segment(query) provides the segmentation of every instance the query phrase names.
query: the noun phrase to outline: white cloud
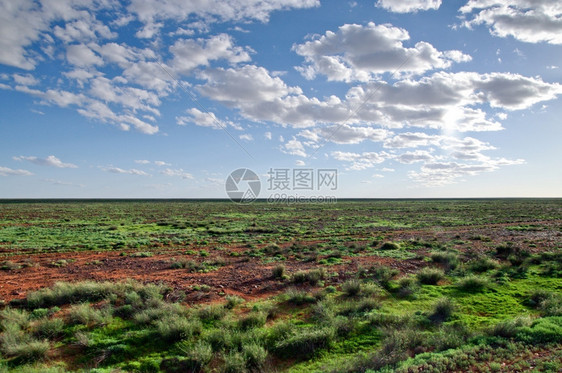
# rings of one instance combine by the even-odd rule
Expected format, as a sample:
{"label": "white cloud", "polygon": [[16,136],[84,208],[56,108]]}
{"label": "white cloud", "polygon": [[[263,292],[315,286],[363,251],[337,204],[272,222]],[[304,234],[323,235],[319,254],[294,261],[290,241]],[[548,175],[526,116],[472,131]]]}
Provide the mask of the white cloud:
{"label": "white cloud", "polygon": [[70,182],[61,181],[61,180],[52,179],[48,178],[50,179],[43,179],[43,181],[53,184],[53,185],[68,186],[80,187],[81,188],[85,187],[85,185],[83,184],[78,184]]}
{"label": "white cloud", "polygon": [[430,70],[448,68],[454,62],[461,62],[470,61],[471,57],[455,50],[443,52],[439,51],[427,42],[417,42],[413,48],[404,47],[403,42],[410,39],[408,32],[404,29],[388,25],[377,25],[371,22],[365,26],[354,24],[347,24],[340,27],[337,32],[328,31],[316,39],[292,47],[296,53],[304,57],[307,64],[298,70],[308,79],[312,79],[319,74],[325,75],[330,81],[369,81],[381,74],[386,72],[402,74],[414,73],[419,74]]}
{"label": "white cloud", "polygon": [[96,65],[103,65],[103,59],[93,51],[87,45],[83,44],[74,44],[68,46],[66,52],[68,62],[74,65],[81,67],[86,67]]}
{"label": "white cloud", "polygon": [[499,168],[499,166],[524,164],[524,160],[521,159],[513,160],[484,158],[479,162],[468,164],[464,164],[456,162],[434,162],[428,163],[422,166],[420,172],[412,171],[409,172],[409,177],[418,183],[431,187],[444,185],[454,183],[460,178],[468,175],[473,176],[483,172],[490,172]]}
{"label": "white cloud", "polygon": [[39,84],[39,80],[30,74],[24,74],[26,75],[18,74],[14,74],[13,77],[14,80],[17,84],[26,86],[35,85]]}
{"label": "white cloud", "polygon": [[132,13],[136,15],[139,20],[149,27],[153,24],[163,20],[180,22],[188,19],[192,16],[197,16],[202,18],[207,22],[211,22],[215,20],[228,21],[233,21],[256,20],[263,22],[267,22],[272,11],[315,7],[320,5],[319,0],[254,0],[227,2],[219,0],[197,1],[186,2],[182,0],[170,0],[163,2],[157,2],[149,0],[132,0],[127,8]]}
{"label": "white cloud", "polygon": [[409,152],[405,152],[393,158],[399,162],[405,164],[409,164],[419,162],[427,162],[436,158],[428,151],[420,150]]}
{"label": "white cloud", "polygon": [[367,152],[359,153],[349,152],[335,151],[330,154],[334,159],[346,162],[351,163],[348,169],[355,170],[362,170],[374,167],[377,163],[378,164],[382,163],[391,156],[385,152],[376,153],[378,152]]}
{"label": "white cloud", "polygon": [[295,165],[301,167],[299,166],[304,166],[307,164],[302,160],[296,160],[295,163]]}
{"label": "white cloud", "polygon": [[340,144],[356,144],[366,140],[370,140],[378,143],[388,137],[392,133],[387,130],[379,128],[365,127],[355,127],[344,124],[338,126],[322,127],[301,131],[298,135],[315,142],[324,141],[329,141]]}
{"label": "white cloud", "polygon": [[405,132],[388,139],[384,143],[384,147],[389,148],[414,148],[420,146],[424,146],[435,145],[439,143],[441,136],[437,135],[431,135],[421,132],[411,133],[413,132]]}
{"label": "white cloud", "polygon": [[17,161],[28,161],[37,165],[44,166],[54,167],[59,168],[79,168],[75,164],[69,163],[65,163],[53,155],[51,155],[45,158],[39,158],[35,156],[14,156],[13,159]]}
{"label": "white cloud", "polygon": [[153,164],[160,167],[167,166],[171,166],[171,164],[164,161],[155,161],[151,162],[150,160],[135,160],[134,162],[138,164],[146,165]]}
{"label": "white cloud", "polygon": [[151,176],[151,175],[141,170],[135,169],[128,169],[128,170],[116,167],[101,167],[101,169],[107,172],[111,173],[120,174],[124,174],[140,176]]}
{"label": "white cloud", "polygon": [[264,137],[268,140],[271,140],[272,138],[272,133],[268,131],[264,133]]}
{"label": "white cloud", "polygon": [[161,174],[167,176],[177,177],[181,177],[183,179],[193,179],[193,175],[184,171],[183,169],[174,169],[166,168],[166,169],[159,172]]}
{"label": "white cloud", "polygon": [[163,161],[154,161],[153,163],[157,166],[161,167],[166,166],[171,166],[171,164]]}
{"label": "white cloud", "polygon": [[404,13],[417,12],[421,10],[434,10],[439,9],[441,4],[441,0],[378,0],[375,5],[376,6],[380,7],[392,12],[399,13]]}
{"label": "white cloud", "polygon": [[175,72],[179,74],[185,75],[189,73],[198,66],[208,66],[210,61],[223,59],[233,64],[250,61],[250,57],[248,51],[242,47],[234,46],[232,37],[226,34],[219,34],[206,39],[178,39],[169,49],[174,57],[169,63]]}
{"label": "white cloud", "polygon": [[250,134],[243,134],[239,136],[240,139],[246,141],[253,141],[254,139],[252,135]]}
{"label": "white cloud", "polygon": [[292,155],[303,157],[307,157],[307,155],[303,144],[295,138],[294,138],[284,143],[284,144],[281,149],[285,153]]}
{"label": "white cloud", "polygon": [[225,69],[224,68],[208,69],[199,74],[199,78],[207,80],[206,84],[198,86],[198,90],[205,95],[223,103],[228,106],[246,107],[251,108],[254,103],[270,102],[283,97],[291,93],[301,93],[301,88],[289,87],[278,77],[272,77],[265,68],[252,65],[247,65],[242,67]]}
{"label": "white cloud", "polygon": [[242,128],[237,124],[231,121],[225,121],[218,119],[214,113],[210,112],[204,112],[196,108],[192,108],[185,111],[190,115],[188,116],[180,116],[176,117],[176,121],[178,125],[187,125],[188,123],[192,123],[198,126],[209,127],[215,129],[225,129],[230,126],[238,130],[242,130]]}
{"label": "white cloud", "polygon": [[484,24],[489,27],[492,34],[499,37],[506,37],[511,36],[521,41],[532,43],[546,42],[553,44],[562,44],[562,3],[558,0],[514,0],[507,2],[499,0],[469,0],[460,10],[463,14],[473,16],[463,24],[469,28],[476,25]]}
{"label": "white cloud", "polygon": [[29,176],[34,174],[26,170],[20,169],[13,169],[5,167],[0,166],[0,176]]}
{"label": "white cloud", "polygon": [[39,34],[46,26],[42,16],[38,9],[39,5],[35,1],[29,0],[21,0],[15,1],[5,0],[0,2],[0,63],[3,64],[16,67],[27,70],[33,70],[36,64],[36,58],[25,49],[31,44],[40,38]]}

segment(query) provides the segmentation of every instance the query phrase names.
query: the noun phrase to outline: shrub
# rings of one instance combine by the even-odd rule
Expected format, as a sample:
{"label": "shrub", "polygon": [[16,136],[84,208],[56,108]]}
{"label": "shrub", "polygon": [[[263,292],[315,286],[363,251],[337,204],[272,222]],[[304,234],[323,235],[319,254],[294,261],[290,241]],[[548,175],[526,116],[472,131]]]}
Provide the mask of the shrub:
{"label": "shrub", "polygon": [[465,292],[469,292],[474,293],[482,291],[489,286],[488,281],[484,278],[472,275],[471,276],[467,276],[459,280],[456,285],[458,289]]}
{"label": "shrub", "polygon": [[134,252],[136,253],[132,253],[128,256],[133,257],[141,257],[139,258],[152,257],[154,254],[151,252]]}
{"label": "shrub", "polygon": [[157,337],[165,341],[174,342],[187,338],[195,334],[199,334],[202,329],[201,323],[197,320],[189,319],[176,315],[169,315],[155,322],[155,332]]}
{"label": "shrub", "polygon": [[377,267],[372,267],[371,272],[372,272],[375,279],[377,279],[383,288],[388,289],[390,282],[390,281],[393,277],[399,273],[399,271],[386,266],[375,266]]}
{"label": "shrub", "polygon": [[45,319],[41,320],[35,325],[34,330],[34,334],[38,337],[51,339],[56,338],[62,335],[64,330],[65,325],[63,320],[58,318],[51,319]]}
{"label": "shrub", "polygon": [[517,334],[517,339],[530,344],[554,343],[558,343],[562,342],[562,317],[548,317],[544,318],[540,318],[534,321],[530,327],[522,327]]}
{"label": "shrub", "polygon": [[385,242],[381,245],[380,249],[383,250],[399,250],[401,247],[399,243],[393,242]]}
{"label": "shrub", "polygon": [[516,252],[516,248],[514,247],[513,243],[508,242],[508,243],[500,245],[501,246],[496,247],[496,251],[495,255],[504,259],[513,254]]}
{"label": "shrub", "polygon": [[410,277],[402,277],[398,282],[398,289],[396,290],[396,294],[398,297],[405,298],[413,296],[417,291],[419,287],[414,278]]}
{"label": "shrub", "polygon": [[224,306],[217,304],[213,304],[215,305],[210,305],[199,308],[197,312],[198,317],[203,321],[214,321],[222,319],[226,314],[226,310]]}
{"label": "shrub", "polygon": [[276,351],[281,354],[300,357],[304,357],[312,355],[319,349],[325,348],[331,345],[336,335],[334,327],[325,327],[320,329],[316,329],[302,330],[298,333],[290,336],[277,342],[275,346]]}
{"label": "shrub", "polygon": [[31,362],[45,359],[50,347],[49,341],[32,340],[15,346],[14,347],[9,355],[10,355],[27,362]]}
{"label": "shrub", "polygon": [[436,285],[440,280],[444,278],[444,274],[442,270],[434,268],[424,268],[417,273],[417,277],[418,281],[422,284],[431,285]]}
{"label": "shrub", "polygon": [[489,258],[484,257],[479,259],[478,259],[470,263],[468,267],[470,271],[477,273],[482,273],[487,271],[490,270],[498,268],[499,264],[495,261]]}
{"label": "shrub", "polygon": [[243,317],[238,321],[238,325],[240,329],[245,330],[257,327],[262,327],[265,323],[267,318],[267,314],[260,312],[253,312]]}
{"label": "shrub", "polygon": [[188,358],[184,363],[186,370],[193,371],[198,371],[200,370],[211,361],[213,354],[212,346],[206,342],[200,341],[195,344],[189,344],[181,341],[178,345],[178,349]]}
{"label": "shrub", "polygon": [[308,303],[314,303],[316,302],[316,298],[304,291],[291,288],[285,293],[287,297],[287,301],[290,303],[297,305],[302,305]]}
{"label": "shrub", "polygon": [[286,270],[284,265],[278,265],[272,269],[272,277],[276,279],[284,279],[286,275],[285,274]]}
{"label": "shrub", "polygon": [[118,292],[124,288],[135,286],[131,283],[117,284],[109,282],[103,282],[83,281],[85,282],[74,283],[56,282],[53,287],[44,289],[28,294],[27,299],[27,306],[32,309],[44,307],[58,306],[73,303],[88,302],[96,302],[106,298],[112,293]]}
{"label": "shrub", "polygon": [[345,282],[344,282],[342,286],[342,290],[346,296],[351,297],[359,295],[362,289],[362,286],[360,281],[356,280],[349,280]]}
{"label": "shrub", "polygon": [[330,323],[335,316],[333,303],[328,301],[322,301],[314,305],[311,310],[311,318],[319,323]]}
{"label": "shrub", "polygon": [[449,298],[444,297],[440,299],[434,304],[432,313],[428,317],[432,322],[437,323],[441,323],[450,319],[452,315],[454,310],[454,306],[452,302]]}
{"label": "shrub", "polygon": [[29,326],[30,316],[28,312],[24,310],[8,307],[0,312],[0,317],[2,330],[4,330],[7,324],[14,324],[21,328],[26,328]]}
{"label": "shrub", "polygon": [[231,295],[233,296],[226,296],[226,304],[223,306],[227,309],[232,309],[238,305],[243,303],[245,301],[243,298],[236,295]]}
{"label": "shrub", "polygon": [[254,342],[252,343],[247,343],[242,345],[242,353],[245,359],[247,367],[259,371],[261,371],[266,360],[268,354],[264,347]]}
{"label": "shrub", "polygon": [[459,260],[458,255],[452,252],[437,252],[432,254],[431,255],[430,257],[433,262],[441,264],[445,267],[446,270],[451,270],[456,268],[459,264]]}
{"label": "shrub", "polygon": [[246,362],[245,357],[242,352],[232,351],[223,356],[224,364],[222,368],[222,372],[227,373],[237,373],[246,372]]}
{"label": "shrub", "polygon": [[516,336],[516,335],[522,327],[527,327],[531,325],[532,321],[529,317],[521,317],[511,320],[505,320],[497,324],[491,328],[488,332],[488,334],[504,338],[512,338]]}
{"label": "shrub", "polygon": [[299,271],[294,274],[291,278],[291,282],[298,284],[306,283],[307,282],[314,286],[318,284],[320,280],[325,279],[326,275],[326,271],[323,267],[318,269],[307,271]]}
{"label": "shrub", "polygon": [[106,323],[110,320],[110,316],[106,314],[102,311],[95,309],[88,304],[84,303],[79,305],[73,305],[70,309],[68,317],[70,323],[75,324],[81,324],[85,325]]}

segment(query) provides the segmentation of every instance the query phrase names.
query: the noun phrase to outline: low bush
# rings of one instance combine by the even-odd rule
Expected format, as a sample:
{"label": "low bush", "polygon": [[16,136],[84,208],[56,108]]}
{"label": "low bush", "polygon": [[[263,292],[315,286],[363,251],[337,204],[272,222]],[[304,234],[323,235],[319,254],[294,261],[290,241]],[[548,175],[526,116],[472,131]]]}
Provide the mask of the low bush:
{"label": "low bush", "polygon": [[382,250],[399,250],[401,247],[399,243],[387,241],[382,244],[380,248]]}
{"label": "low bush", "polygon": [[469,263],[468,265],[468,269],[472,272],[477,273],[482,273],[499,267],[499,263],[491,259],[486,257],[482,257]]}
{"label": "low bush", "polygon": [[434,304],[433,309],[431,313],[428,317],[433,323],[441,323],[449,320],[453,313],[455,307],[451,300],[445,297],[440,299]]}
{"label": "low bush", "polygon": [[291,278],[291,281],[296,284],[302,284],[307,282],[311,285],[315,286],[322,280],[326,278],[327,274],[324,268],[317,269],[306,271],[300,271],[293,274]]}
{"label": "low bush", "polygon": [[489,282],[484,278],[472,275],[471,276],[467,276],[459,280],[456,285],[459,290],[466,292],[474,293],[483,291],[485,289],[489,286]]}
{"label": "low bush", "polygon": [[190,337],[195,334],[199,334],[202,330],[202,326],[200,321],[183,317],[176,315],[168,315],[154,323],[155,336],[158,338],[168,342],[175,342]]}
{"label": "low bush", "polygon": [[418,281],[422,284],[429,285],[437,285],[437,283],[445,277],[444,273],[442,270],[434,268],[424,268],[417,273],[417,277]]}
{"label": "low bush", "polygon": [[266,322],[267,314],[260,312],[251,312],[238,320],[238,327],[243,330],[259,327],[263,326]]}
{"label": "low bush", "polygon": [[352,297],[356,296],[360,294],[362,289],[362,285],[360,281],[353,279],[347,281],[343,283],[342,288],[344,295],[348,297]]}
{"label": "low bush", "polygon": [[281,340],[276,343],[275,350],[279,353],[286,356],[301,357],[305,357],[313,355],[318,350],[330,346],[334,340],[336,335],[336,330],[332,327],[326,327],[319,329],[309,329],[299,330],[299,332],[289,336],[286,338]]}
{"label": "low bush", "polygon": [[286,276],[286,269],[284,265],[278,265],[272,269],[272,277],[276,279],[284,279]]}
{"label": "low bush", "polygon": [[65,325],[63,320],[58,318],[54,318],[52,319],[43,319],[38,321],[34,327],[34,335],[40,338],[54,339],[61,336],[64,332],[64,327]]}
{"label": "low bush", "polygon": [[262,371],[264,365],[268,355],[268,353],[264,347],[254,342],[246,343],[242,345],[241,351],[243,355],[246,362],[247,367],[256,371]]}
{"label": "low bush", "polygon": [[285,294],[287,298],[287,302],[297,305],[301,305],[309,303],[314,303],[317,301],[316,298],[311,295],[305,291],[300,290],[292,288],[285,293]]}
{"label": "low bush", "polygon": [[433,262],[443,265],[443,266],[447,271],[455,269],[459,264],[459,259],[457,254],[452,252],[436,252],[432,253],[430,257]]}

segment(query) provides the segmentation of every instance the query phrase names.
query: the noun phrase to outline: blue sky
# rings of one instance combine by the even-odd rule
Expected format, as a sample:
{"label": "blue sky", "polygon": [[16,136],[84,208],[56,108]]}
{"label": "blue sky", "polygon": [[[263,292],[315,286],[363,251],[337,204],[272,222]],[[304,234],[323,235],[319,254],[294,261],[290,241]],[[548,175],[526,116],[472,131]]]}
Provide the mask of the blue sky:
{"label": "blue sky", "polygon": [[296,195],[330,194],[339,197],[560,197],[562,188],[561,148],[562,4],[556,0],[472,0],[454,1],[428,0],[330,1],[315,0],[179,1],[0,0],[0,198],[226,198],[225,179],[235,169],[246,167],[259,174],[263,184],[260,197],[268,198],[267,173],[270,169],[338,169],[338,190],[286,191]]}

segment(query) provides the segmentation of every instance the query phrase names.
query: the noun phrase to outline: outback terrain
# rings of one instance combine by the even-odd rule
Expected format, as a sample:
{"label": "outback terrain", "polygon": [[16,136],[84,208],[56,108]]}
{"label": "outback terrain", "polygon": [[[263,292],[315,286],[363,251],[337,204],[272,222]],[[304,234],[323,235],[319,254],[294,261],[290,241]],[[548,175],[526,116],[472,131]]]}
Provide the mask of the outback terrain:
{"label": "outback terrain", "polygon": [[262,202],[243,204],[221,201],[0,201],[0,353],[0,371],[190,372],[445,372],[464,371],[479,372],[562,371],[562,200],[491,199],[487,200],[348,200],[330,204],[273,204]]}

